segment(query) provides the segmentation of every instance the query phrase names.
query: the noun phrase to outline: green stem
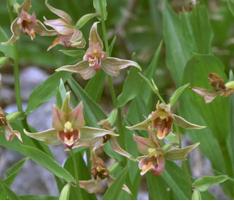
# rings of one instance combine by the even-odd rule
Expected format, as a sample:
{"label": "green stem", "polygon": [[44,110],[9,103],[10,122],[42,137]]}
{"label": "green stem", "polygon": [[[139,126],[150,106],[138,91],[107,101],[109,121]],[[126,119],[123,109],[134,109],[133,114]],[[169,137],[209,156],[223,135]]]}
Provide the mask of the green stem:
{"label": "green stem", "polygon": [[[105,48],[107,55],[108,58],[110,55],[108,40],[107,35],[106,29],[104,16],[103,9],[102,0],[99,0],[99,2],[101,13],[101,23]],[[125,148],[125,144],[123,128],[122,123],[121,112],[121,108],[118,108],[118,118],[117,122],[118,126],[118,131],[120,135],[120,145],[124,150]],[[118,104],[112,80],[112,78],[109,74],[108,76],[108,81],[110,89],[112,99],[114,107],[118,107]],[[127,165],[126,164],[126,159],[123,155],[123,166]]]}
{"label": "green stem", "polygon": [[162,103],[167,104],[165,102],[159,93],[160,92],[155,92],[158,97],[161,101]]}
{"label": "green stem", "polygon": [[[191,191],[190,193],[192,193],[192,183],[189,172],[187,165],[185,161],[182,161],[182,166],[185,173],[185,175],[187,182],[190,187]],[[183,147],[181,145],[181,136],[180,131],[178,125],[174,124],[176,129],[176,133],[178,134],[179,140],[179,148]]]}
{"label": "green stem", "polygon": [[72,149],[70,151],[73,161],[75,174],[76,184],[76,190],[77,196],[79,200],[83,200],[79,185],[79,177],[77,163],[75,156],[75,155]]}

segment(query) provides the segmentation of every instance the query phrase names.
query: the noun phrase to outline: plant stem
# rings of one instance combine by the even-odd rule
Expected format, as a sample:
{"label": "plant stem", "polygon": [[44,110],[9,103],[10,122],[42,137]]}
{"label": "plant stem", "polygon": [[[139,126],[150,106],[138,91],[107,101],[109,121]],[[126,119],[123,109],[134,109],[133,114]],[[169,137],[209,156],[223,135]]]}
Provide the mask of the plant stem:
{"label": "plant stem", "polygon": [[[99,2],[101,13],[101,21],[103,36],[105,47],[106,52],[108,58],[110,55],[109,46],[108,42],[106,29],[104,16],[103,9],[102,0],[99,0]],[[122,123],[121,112],[121,108],[118,108],[118,118],[117,122],[118,126],[118,131],[120,135],[120,146],[124,149],[125,149],[124,134]],[[114,107],[118,107],[118,104],[112,80],[112,78],[109,74],[108,76],[108,81],[110,89],[112,100]],[[127,165],[126,164],[126,159],[123,155],[123,166]]]}
{"label": "plant stem", "polygon": [[161,101],[162,103],[167,104],[165,102],[159,93],[160,92],[155,92],[158,97]]}
{"label": "plant stem", "polygon": [[[15,88],[15,93],[17,106],[19,111],[23,113],[24,112],[23,110],[21,98],[20,87],[19,72],[18,55],[18,44],[16,40],[13,44],[14,56],[13,55],[14,65],[14,70]],[[7,0],[8,9],[10,17],[11,23],[13,22],[14,18],[13,11],[11,5],[10,0]],[[22,124],[25,129],[29,131],[29,129],[25,115],[21,120]]]}
{"label": "plant stem", "polygon": [[70,149],[70,151],[73,161],[75,174],[76,184],[76,190],[77,196],[79,200],[83,200],[79,185],[79,177],[77,163],[75,156],[75,155],[72,149]]}
{"label": "plant stem", "polygon": [[[186,179],[189,186],[190,186],[191,192],[192,194],[192,184],[191,179],[189,173],[189,171],[187,165],[185,161],[182,161],[182,166],[184,170]],[[183,147],[181,145],[181,136],[180,131],[178,125],[174,124],[176,129],[177,135],[178,133],[179,141],[179,148]]]}

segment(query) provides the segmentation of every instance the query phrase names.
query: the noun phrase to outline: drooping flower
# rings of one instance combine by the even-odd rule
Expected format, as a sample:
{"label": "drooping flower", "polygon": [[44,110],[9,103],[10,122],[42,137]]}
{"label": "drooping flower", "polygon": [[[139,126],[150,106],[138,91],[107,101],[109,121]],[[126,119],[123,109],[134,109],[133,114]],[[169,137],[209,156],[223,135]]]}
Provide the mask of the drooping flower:
{"label": "drooping flower", "polygon": [[[8,141],[12,141],[15,136],[17,136],[17,137],[21,142],[22,140],[21,135],[19,131],[13,130],[11,126],[7,120],[6,116],[5,116],[4,112],[0,106],[0,128],[4,127],[5,136],[7,140]],[[0,132],[2,132],[1,130]]]}
{"label": "drooping flower", "polygon": [[214,89],[214,91],[209,90],[197,87],[193,87],[189,88],[191,89],[199,95],[203,97],[205,103],[209,103],[212,102],[220,93],[220,96],[225,97],[229,97],[234,91],[234,82],[232,81],[225,84],[223,80],[218,74],[214,73],[208,73],[208,79],[209,83]]}
{"label": "drooping flower", "polygon": [[91,141],[97,137],[103,136],[107,134],[112,135],[117,135],[112,132],[107,130],[89,127],[84,126],[85,122],[83,114],[83,103],[81,102],[76,108],[72,110],[69,104],[70,100],[70,92],[66,93],[66,98],[64,102],[61,110],[54,104],[53,111],[53,120],[52,124],[53,128],[42,132],[36,133],[30,133],[24,130],[25,134],[29,136],[38,140],[44,141],[47,145],[56,145],[62,143],[70,150],[76,143],[79,140],[87,142]]}
{"label": "drooping flower", "polygon": [[145,175],[144,174],[149,171],[152,172],[155,176],[162,174],[164,170],[165,166],[165,160],[171,160],[175,161],[180,160],[186,160],[186,157],[190,151],[191,151],[199,145],[199,143],[183,148],[182,148],[170,150],[163,149],[169,144],[167,144],[162,147],[162,145],[160,141],[156,138],[154,133],[150,128],[148,129],[149,133],[149,138],[146,138],[134,135],[134,140],[136,141],[139,153],[144,154],[144,155],[137,158],[139,162],[139,169],[141,169],[141,175]]}
{"label": "drooping flower", "polygon": [[[93,175],[93,179],[85,181],[79,181],[79,185],[80,187],[85,189],[88,193],[94,193],[97,191],[103,180],[107,179],[107,183],[109,188],[115,179],[114,177],[110,175],[110,171],[106,166],[106,165],[102,159],[96,155],[95,150],[96,152],[96,148],[93,148],[91,152],[91,161],[92,165],[91,174]],[[128,193],[131,194],[130,190],[129,189],[126,185],[123,185],[122,188],[124,190]]]}
{"label": "drooping flower", "polygon": [[159,104],[158,102],[157,107],[156,105],[157,110],[152,112],[146,120],[142,122],[131,127],[126,127],[129,129],[144,130],[148,130],[149,125],[152,130],[157,130],[157,138],[162,139],[172,131],[173,127],[173,123],[177,124],[177,125],[186,129],[200,129],[205,128],[205,126],[201,126],[194,124],[190,123],[181,117],[177,115],[171,113],[169,105],[167,105],[163,103]]}
{"label": "drooping flower", "polygon": [[55,29],[57,37],[52,44],[47,50],[49,50],[58,44],[60,44],[64,46],[69,49],[70,48],[76,47],[77,48],[81,48],[85,47],[86,42],[81,31],[75,28],[75,26],[73,25],[71,17],[65,12],[59,9],[57,9],[48,4],[48,0],[46,0],[45,3],[49,10],[60,17],[59,19],[51,20],[45,20],[44,23],[49,26]]}
{"label": "drooping flower", "polygon": [[89,47],[84,56],[83,61],[77,63],[77,64],[73,65],[69,65],[63,66],[57,69],[56,71],[62,71],[60,70],[68,71],[80,74],[82,78],[86,80],[89,79],[94,76],[96,72],[100,70],[101,68],[109,75],[114,76],[118,76],[119,74],[119,70],[125,68],[129,66],[134,66],[141,70],[141,68],[136,62],[129,60],[124,60],[112,57],[107,57],[107,53],[103,51],[103,44],[98,34],[97,30],[97,26],[98,22],[95,22],[92,27],[90,31],[89,42]]}
{"label": "drooping flower", "polygon": [[132,160],[135,160],[133,156],[124,150],[120,147],[116,138],[117,134],[114,133],[115,128],[112,129],[109,122],[108,123],[108,119],[104,119],[99,122],[98,125],[102,125],[103,126],[102,129],[108,130],[113,133],[112,134],[108,134],[93,138],[91,141],[90,138],[88,138],[86,139],[84,135],[74,146],[73,148],[76,148],[84,146],[89,146],[91,149],[96,148],[96,149],[102,146],[108,142],[109,140],[112,150],[120,154],[121,155],[126,157]]}
{"label": "drooping flower", "polygon": [[21,31],[26,35],[30,35],[32,41],[34,38],[36,33],[42,36],[49,36],[56,35],[56,33],[55,31],[46,29],[42,22],[36,19],[36,16],[34,12],[31,16],[28,12],[30,10],[31,6],[31,0],[25,0],[22,4],[18,9],[19,16],[12,22],[11,27],[12,36],[7,42],[1,43],[4,45],[8,45],[14,42],[19,39],[21,32]]}

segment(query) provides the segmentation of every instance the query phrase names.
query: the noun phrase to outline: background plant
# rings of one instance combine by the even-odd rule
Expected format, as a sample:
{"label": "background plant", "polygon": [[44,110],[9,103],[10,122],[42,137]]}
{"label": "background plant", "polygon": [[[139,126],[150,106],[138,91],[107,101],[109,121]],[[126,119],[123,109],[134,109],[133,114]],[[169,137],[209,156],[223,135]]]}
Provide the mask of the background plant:
{"label": "background plant", "polygon": [[[111,55],[122,58],[132,59],[132,52],[136,52],[136,59],[141,65],[144,74],[147,79],[153,78],[163,99],[168,102],[172,94],[169,89],[173,87],[173,91],[183,85],[189,83],[194,86],[211,89],[206,78],[209,72],[217,73],[224,79],[225,83],[232,78],[231,70],[233,66],[232,57],[233,39],[232,17],[233,5],[232,1],[215,1],[209,2],[201,0],[199,4],[193,5],[189,2],[171,1],[150,1],[107,1],[108,16],[105,22]],[[186,130],[180,129],[179,133],[187,134],[194,143],[200,142],[199,146],[202,152],[210,161],[216,175],[224,175],[213,178],[204,178],[191,183],[194,188],[193,198],[200,199],[200,193],[206,190],[210,183],[217,183],[227,180],[227,175],[232,178],[220,185],[228,198],[233,199],[233,110],[233,95],[229,98],[219,97],[210,104],[205,104],[201,97],[186,88],[179,98],[179,105],[172,110],[186,119],[197,124],[206,126],[206,130]],[[29,102],[25,114],[27,115],[56,94],[57,89],[58,104],[63,99],[64,89],[60,77],[65,83],[84,104],[84,112],[86,120],[89,126],[96,127],[99,121],[108,117],[98,105],[101,97],[105,79],[102,79],[104,75],[101,71],[90,81],[83,85],[85,90],[71,77],[71,73],[63,72],[54,73],[46,82],[36,88],[29,98]],[[127,104],[128,111],[125,116],[124,126],[120,126],[122,120],[118,116],[118,133],[123,134],[124,138],[119,144],[135,157],[139,156],[136,145],[133,143],[132,132],[124,128],[142,122],[155,108],[158,98],[139,75],[137,70],[132,67],[124,83],[115,87],[118,96],[117,100],[122,109]],[[53,69],[69,63],[74,64],[82,59],[82,52],[69,52],[65,50],[57,51],[64,47],[54,47],[49,53],[45,51],[52,41],[51,37],[36,37],[32,43],[28,37],[22,35],[19,41],[19,60],[21,64],[32,63]],[[167,162],[166,168],[161,176],[153,177],[151,173],[147,173],[147,181],[149,188],[149,199],[191,199],[192,192],[182,169],[172,162]],[[48,169],[57,176],[68,182],[72,182],[74,175],[73,170],[65,171],[66,167],[72,166],[72,160],[67,159],[67,163],[71,163],[63,168],[53,161],[48,147],[41,143],[32,140],[22,134],[23,142],[21,146],[16,140],[7,143],[3,135],[0,136],[0,145],[12,149],[34,160]],[[125,167],[127,160],[108,150],[108,144],[104,148],[117,162],[122,162],[115,173],[117,179],[113,185],[109,188],[104,197],[110,199],[133,199],[137,197],[140,181],[140,176],[137,163],[131,162]],[[95,12],[91,1],[81,1],[78,6],[74,0],[68,3],[56,1],[59,7],[67,12],[76,22],[82,15]],[[3,198],[17,199],[16,195],[8,188],[26,160],[24,159],[8,172],[7,178],[1,181],[2,193]],[[43,2],[32,1],[32,11],[36,12],[39,20],[43,21],[42,16],[50,19],[54,17],[45,6]],[[10,23],[6,6],[6,2],[1,1],[1,16],[1,26],[10,37],[9,27]],[[74,152],[78,160],[78,172],[85,168],[81,175],[89,180],[91,176],[82,159],[83,149]],[[13,44],[9,46],[0,46],[2,56],[8,57],[11,63],[14,56]],[[91,20],[81,29],[87,42],[90,27],[95,20]],[[125,181],[132,193],[132,198],[120,189]],[[132,14],[122,16],[120,12],[113,12],[124,7]],[[17,119],[13,124],[23,134],[21,121]],[[202,199],[213,199],[212,195],[206,192],[201,194]],[[95,199],[95,195],[90,195],[82,191],[83,198]],[[0,42],[5,42],[7,37],[1,29]],[[64,185],[56,178],[60,192]],[[146,136],[145,132],[136,132],[137,135]],[[206,184],[206,188],[200,188],[201,182]],[[49,4],[56,5],[55,1],[51,0]],[[41,155],[44,161],[34,156]],[[25,121],[26,116],[22,115],[21,120]],[[112,42],[116,34],[116,43]],[[97,8],[98,1],[93,1]],[[74,106],[79,102],[73,100]],[[121,76],[125,77],[126,70]],[[9,1],[11,5],[16,1]],[[75,59],[66,55],[75,56]],[[169,74],[172,79],[167,79]],[[167,191],[168,186],[172,191]],[[174,13],[180,11],[179,15]],[[164,43],[159,43],[163,39]],[[105,1],[101,2],[105,5]]]}

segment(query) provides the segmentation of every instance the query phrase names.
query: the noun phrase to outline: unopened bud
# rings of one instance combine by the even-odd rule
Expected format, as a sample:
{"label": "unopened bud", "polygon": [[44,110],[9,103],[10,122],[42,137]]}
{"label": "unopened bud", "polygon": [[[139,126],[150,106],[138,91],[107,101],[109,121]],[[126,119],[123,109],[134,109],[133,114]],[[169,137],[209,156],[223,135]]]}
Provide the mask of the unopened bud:
{"label": "unopened bud", "polygon": [[227,82],[225,85],[227,89],[232,88],[234,88],[234,81],[229,81],[231,82]]}

